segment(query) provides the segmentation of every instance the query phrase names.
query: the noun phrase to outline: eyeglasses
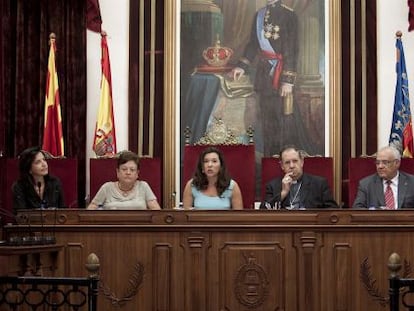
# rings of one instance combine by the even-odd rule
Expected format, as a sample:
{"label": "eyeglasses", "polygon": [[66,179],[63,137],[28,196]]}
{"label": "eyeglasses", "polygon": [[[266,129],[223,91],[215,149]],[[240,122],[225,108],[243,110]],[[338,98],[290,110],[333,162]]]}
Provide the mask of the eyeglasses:
{"label": "eyeglasses", "polygon": [[386,167],[391,165],[392,163],[397,161],[397,159],[393,159],[395,160],[376,160],[375,162],[376,166],[378,166],[382,164],[382,165],[386,166]]}

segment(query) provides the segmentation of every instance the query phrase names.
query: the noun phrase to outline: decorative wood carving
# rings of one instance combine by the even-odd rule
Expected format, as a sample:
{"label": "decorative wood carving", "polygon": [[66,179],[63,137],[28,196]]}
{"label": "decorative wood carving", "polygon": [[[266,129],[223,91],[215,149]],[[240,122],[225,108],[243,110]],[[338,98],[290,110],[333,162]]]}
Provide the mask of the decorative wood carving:
{"label": "decorative wood carving", "polygon": [[248,258],[246,258],[246,264],[242,265],[239,270],[236,276],[235,281],[235,290],[236,298],[239,302],[241,304],[249,308],[249,309],[256,308],[262,306],[268,295],[269,289],[269,281],[267,278],[266,273],[263,267],[257,263],[254,254],[250,254]]}
{"label": "decorative wood carving", "polygon": [[[369,295],[373,300],[377,302],[383,307],[387,306],[389,302],[389,297],[381,292],[380,292],[379,288],[377,284],[377,279],[373,275],[371,271],[371,264],[370,266],[367,256],[363,261],[360,266],[360,279],[367,291]],[[410,262],[404,259],[404,266],[403,264],[404,269],[402,275],[403,278],[407,278],[410,277],[412,271]],[[403,289],[400,291],[403,292]]]}
{"label": "decorative wood carving", "polygon": [[[225,123],[222,119],[214,118],[212,123],[208,128],[206,132],[194,145],[238,145],[243,143],[233,132]],[[248,144],[254,144],[254,130],[252,126],[249,126],[246,132],[248,139]],[[187,126],[184,131],[184,140],[186,145],[190,144],[191,129]]]}
{"label": "decorative wood carving", "polygon": [[102,277],[99,284],[99,289],[106,298],[111,301],[112,306],[122,307],[126,303],[132,299],[138,292],[139,288],[143,281],[144,271],[143,263],[137,262],[134,267],[134,270],[128,280],[129,285],[122,296],[123,297],[118,297],[116,293],[113,292],[104,282]]}
{"label": "decorative wood carving", "polygon": [[378,302],[383,307],[387,305],[388,303],[388,297],[384,296],[380,291],[377,284],[377,280],[373,277],[371,271],[371,267],[368,262],[368,258],[365,258],[361,264],[360,267],[360,279],[361,281],[364,285],[369,294],[372,298],[373,300]]}
{"label": "decorative wood carving", "polygon": [[[31,219],[31,229],[37,232],[41,227],[47,232],[55,232],[57,241],[65,247],[58,257],[56,274],[77,277],[84,269],[84,258],[92,252],[99,256],[108,297],[99,292],[98,301],[100,311],[120,308],[124,311],[175,310],[179,311],[284,310],[328,311],[333,310],[353,311],[386,310],[370,295],[361,279],[361,264],[366,257],[373,268],[363,270],[362,275],[371,272],[371,279],[366,277],[368,288],[377,286],[377,297],[386,297],[389,276],[383,260],[394,252],[401,254],[401,258],[409,258],[414,251],[414,223],[413,210],[379,211],[349,209],[292,211],[188,211],[184,210],[136,211],[95,211],[80,209],[57,210],[58,215],[63,213],[67,216],[64,224],[54,223],[54,210],[42,210],[44,222],[42,227],[40,214],[38,210],[26,210],[19,213],[25,219]],[[261,276],[260,267],[265,271],[268,282],[267,296],[260,305],[260,295],[241,298],[243,293],[254,292],[256,282],[249,288],[241,281],[242,275],[249,277],[249,271]],[[137,294],[128,299],[127,287],[133,288],[129,282],[132,267],[127,263],[135,264],[138,258],[145,268],[145,280],[139,285]],[[4,227],[7,236],[27,228],[27,223]],[[411,274],[411,265],[401,260],[401,276]],[[42,269],[49,273],[48,264],[44,260]],[[167,216],[174,220],[170,222],[165,221]],[[5,266],[0,260],[0,270]],[[19,263],[9,261],[14,266]]]}

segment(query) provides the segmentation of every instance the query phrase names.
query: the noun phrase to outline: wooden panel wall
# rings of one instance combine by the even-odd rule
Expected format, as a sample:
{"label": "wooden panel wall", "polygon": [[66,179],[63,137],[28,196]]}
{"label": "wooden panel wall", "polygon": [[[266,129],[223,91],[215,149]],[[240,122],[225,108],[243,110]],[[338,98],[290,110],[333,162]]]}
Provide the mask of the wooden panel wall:
{"label": "wooden panel wall", "polygon": [[[331,210],[284,211],[181,211],[177,210],[147,211],[93,211],[68,209],[57,211],[57,227],[54,226],[54,212],[43,212],[45,230],[55,231],[58,243],[64,245],[64,262],[57,272],[71,276],[84,276],[84,261],[90,252],[96,253],[100,260],[101,289],[99,295],[99,310],[110,310],[115,305],[122,306],[122,310],[155,310],[196,311],[259,310],[331,311],[336,310],[362,311],[379,310],[383,308],[367,291],[366,286],[378,292],[379,298],[386,300],[388,293],[388,277],[387,264],[389,255],[396,251],[409,264],[413,261],[414,243],[412,211]],[[28,211],[20,219],[30,219],[32,230],[41,228],[39,211]],[[21,225],[5,227],[9,235],[13,233]]]}

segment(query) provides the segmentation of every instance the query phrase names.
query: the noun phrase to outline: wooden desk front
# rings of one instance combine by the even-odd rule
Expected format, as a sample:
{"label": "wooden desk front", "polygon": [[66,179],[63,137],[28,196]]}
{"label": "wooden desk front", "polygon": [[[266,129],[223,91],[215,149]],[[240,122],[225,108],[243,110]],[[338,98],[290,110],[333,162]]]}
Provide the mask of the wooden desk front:
{"label": "wooden desk front", "polygon": [[58,254],[64,246],[57,244],[51,245],[41,245],[19,246],[0,246],[0,276],[20,276],[25,275],[48,276],[53,276],[58,264],[57,262],[58,258]]}
{"label": "wooden desk front", "polygon": [[[100,259],[101,290],[99,296],[99,304],[103,310],[111,310],[111,304],[123,306],[123,310],[143,310],[208,311],[243,310],[328,311],[337,310],[362,311],[387,309],[379,305],[385,303],[388,295],[388,270],[386,265],[390,254],[396,252],[410,264],[414,259],[414,210],[385,211],[353,210],[259,211],[255,210],[235,211],[185,211],[173,210],[151,211],[96,211],[67,209],[57,211],[55,227],[55,212],[43,212],[46,230],[55,231],[57,242],[64,245],[64,267],[59,267],[61,273],[68,276],[83,276],[86,256],[93,251]],[[39,227],[40,213],[36,211],[25,212],[31,220],[31,228]],[[378,293],[377,301],[367,292],[366,285]],[[10,233],[16,228],[10,225],[6,230]]]}

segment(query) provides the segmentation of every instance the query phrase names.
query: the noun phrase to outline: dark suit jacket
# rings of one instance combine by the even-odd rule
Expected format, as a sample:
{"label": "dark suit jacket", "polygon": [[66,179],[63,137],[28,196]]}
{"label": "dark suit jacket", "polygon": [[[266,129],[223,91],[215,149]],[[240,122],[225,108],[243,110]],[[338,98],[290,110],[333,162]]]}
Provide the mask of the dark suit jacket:
{"label": "dark suit jacket", "polygon": [[[338,206],[333,197],[326,178],[321,177],[304,173],[302,176],[302,183],[299,195],[300,197],[300,206],[307,208],[337,208]],[[266,186],[265,202],[261,203],[261,208],[266,208],[265,204],[268,203],[273,207],[276,203],[281,201],[282,177],[280,177],[269,182]],[[289,193],[281,203],[282,207],[289,206]]]}
{"label": "dark suit jacket", "polygon": [[[377,208],[386,206],[385,201],[383,181],[376,173],[360,180],[356,198],[353,204],[353,208],[366,208],[373,207]],[[398,188],[398,208],[414,208],[414,175],[409,174],[399,171]]]}

